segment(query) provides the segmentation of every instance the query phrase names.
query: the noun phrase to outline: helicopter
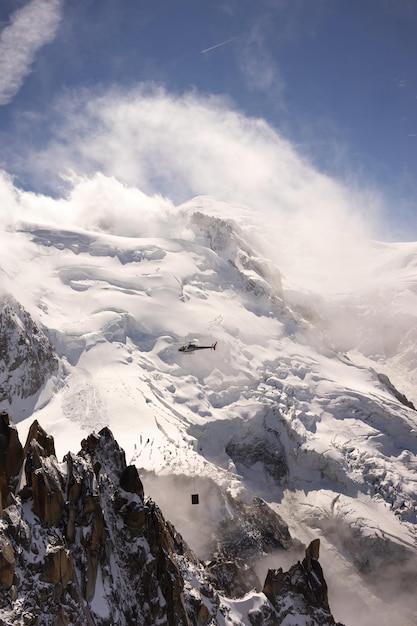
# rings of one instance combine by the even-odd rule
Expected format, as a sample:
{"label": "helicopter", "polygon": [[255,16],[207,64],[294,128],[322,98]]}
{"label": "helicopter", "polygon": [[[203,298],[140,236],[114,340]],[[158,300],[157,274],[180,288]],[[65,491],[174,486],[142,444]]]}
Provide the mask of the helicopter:
{"label": "helicopter", "polygon": [[188,343],[183,345],[182,347],[177,350],[184,353],[193,353],[198,350],[211,349],[216,351],[217,341],[210,346],[200,346],[195,343],[191,342]]}

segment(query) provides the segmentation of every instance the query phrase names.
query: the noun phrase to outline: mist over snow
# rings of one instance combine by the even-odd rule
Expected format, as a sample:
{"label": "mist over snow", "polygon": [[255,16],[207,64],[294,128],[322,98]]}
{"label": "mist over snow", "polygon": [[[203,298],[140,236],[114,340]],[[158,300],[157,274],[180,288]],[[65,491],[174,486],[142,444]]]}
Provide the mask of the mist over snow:
{"label": "mist over snow", "polygon": [[162,225],[154,211],[166,209],[163,198],[177,206],[196,196],[208,196],[224,201],[224,217],[236,218],[248,225],[262,247],[268,246],[267,255],[272,255],[285,274],[323,290],[329,288],[333,290],[347,282],[356,287],[358,279],[372,278],[366,271],[372,252],[364,239],[382,233],[380,217],[384,210],[383,202],[377,191],[335,181],[313,168],[300,151],[263,120],[247,116],[224,97],[204,95],[194,92],[176,95],[152,84],[140,84],[132,89],[80,90],[61,94],[45,113],[45,121],[38,120],[34,123],[40,130],[47,123],[47,139],[40,141],[25,123],[16,134],[16,145],[11,140],[7,158],[9,172],[20,172],[15,186],[41,191],[42,195],[20,194],[13,211],[25,212],[25,220],[37,212],[57,221],[119,234],[134,234],[137,226],[154,228],[157,235]]}
{"label": "mist over snow", "polygon": [[[187,539],[187,533],[204,557],[207,537],[198,535],[202,512],[189,505],[190,491],[200,491],[209,511],[206,532],[231,516],[224,491],[247,502],[255,495],[264,498],[287,522],[294,537],[306,543],[320,535],[335,617],[349,624],[392,624],[400,612],[396,595],[416,569],[416,505],[417,419],[412,404],[417,405],[417,243],[379,242],[381,202],[376,191],[351,188],[316,171],[298,151],[263,120],[246,117],[225,99],[191,93],[179,96],[148,85],[126,91],[80,92],[64,95],[51,106],[53,136],[45,147],[29,143],[26,154],[11,155],[10,170],[0,175],[1,295],[15,297],[45,332],[60,358],[60,368],[36,397],[2,403],[17,423],[23,439],[34,417],[55,438],[58,455],[63,455],[89,433],[108,424],[128,457],[143,473],[145,486]],[[412,624],[417,608],[407,588],[400,601],[402,624]],[[177,352],[190,339],[207,346],[218,340],[218,347],[189,356]],[[19,178],[9,174],[19,160]]]}

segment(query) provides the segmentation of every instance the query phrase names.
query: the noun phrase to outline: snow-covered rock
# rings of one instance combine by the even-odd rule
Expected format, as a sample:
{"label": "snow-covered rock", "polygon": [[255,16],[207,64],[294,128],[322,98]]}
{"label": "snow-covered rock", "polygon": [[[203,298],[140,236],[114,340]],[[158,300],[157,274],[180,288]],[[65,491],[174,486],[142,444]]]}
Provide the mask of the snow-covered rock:
{"label": "snow-covered rock", "polygon": [[26,411],[32,411],[40,392],[48,380],[58,373],[59,361],[52,345],[43,331],[33,320],[30,314],[12,296],[6,295],[0,301],[0,406],[9,408],[12,406],[27,405]]}
{"label": "snow-covered rock", "polygon": [[[236,590],[246,564],[234,560],[234,566],[218,557],[217,567],[206,565],[198,559],[151,499],[145,497],[142,483],[135,466],[126,464],[125,455],[107,428],[84,439],[79,454],[68,453],[60,464],[53,453],[53,441],[35,422],[26,443],[22,482],[18,488],[10,479],[0,522],[0,618],[4,625],[20,623],[45,625],[73,624],[102,626],[112,624],[191,626],[195,624],[223,625],[228,623],[257,624],[260,613],[268,613],[268,624],[282,624],[282,605],[288,603],[287,590],[274,588],[273,593],[249,590],[231,597],[224,594],[229,588]],[[310,564],[300,568],[307,578],[296,590],[303,599],[299,616],[309,615],[311,625],[334,624],[327,601],[327,594],[311,597]],[[8,446],[3,445],[14,425],[3,415],[1,432],[2,453],[8,453]],[[291,615],[298,614],[295,603]],[[258,503],[258,507],[267,508],[266,504]],[[323,576],[320,583],[327,589]],[[290,543],[288,531],[284,540]]]}

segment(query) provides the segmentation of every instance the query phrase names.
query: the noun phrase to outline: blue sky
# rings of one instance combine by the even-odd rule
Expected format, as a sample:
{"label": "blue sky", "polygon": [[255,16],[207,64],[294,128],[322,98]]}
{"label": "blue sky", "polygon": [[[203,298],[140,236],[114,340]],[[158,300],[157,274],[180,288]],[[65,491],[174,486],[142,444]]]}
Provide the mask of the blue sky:
{"label": "blue sky", "polygon": [[[415,0],[192,0],[2,0],[0,11],[0,166],[19,188],[56,197],[67,192],[77,176],[92,177],[98,172],[153,195],[159,193],[181,203],[198,194],[214,195],[228,201],[274,202],[291,207],[294,188],[305,188],[305,204],[312,177],[317,182],[310,203],[321,203],[319,190],[324,178],[354,195],[349,204],[363,214],[378,215],[385,225],[378,234],[394,239],[417,239],[417,5]],[[279,192],[264,198],[262,188],[281,185]],[[255,163],[247,153],[260,155]]]}

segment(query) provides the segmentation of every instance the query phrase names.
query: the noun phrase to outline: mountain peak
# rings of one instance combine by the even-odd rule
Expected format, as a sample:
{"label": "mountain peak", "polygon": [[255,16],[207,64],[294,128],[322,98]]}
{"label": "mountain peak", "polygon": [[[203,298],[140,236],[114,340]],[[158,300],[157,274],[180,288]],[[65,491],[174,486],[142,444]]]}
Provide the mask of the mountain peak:
{"label": "mountain peak", "polygon": [[[371,255],[364,241],[360,258],[366,268],[364,280],[338,281],[338,274],[356,257],[351,237],[337,238],[326,247],[327,268],[317,265],[307,234],[300,244],[289,230],[263,238],[267,224],[258,225],[244,209],[208,198],[197,198],[186,206],[170,209],[169,217],[139,216],[133,230],[125,218],[122,229],[88,231],[77,227],[27,224],[7,233],[8,253],[2,257],[3,277],[16,300],[2,310],[0,369],[1,407],[12,415],[23,442],[31,429],[26,458],[28,500],[53,528],[60,515],[68,515],[69,538],[81,532],[75,523],[84,511],[67,512],[67,470],[72,477],[70,490],[77,502],[87,466],[89,496],[86,510],[94,512],[106,474],[114,492],[128,493],[114,519],[135,529],[145,513],[145,493],[157,503],[200,560],[212,560],[211,572],[227,597],[244,594],[278,564],[267,562],[275,548],[299,549],[295,543],[320,538],[322,567],[331,567],[329,594],[337,603],[333,608],[344,622],[355,611],[367,626],[377,604],[381,626],[399,617],[386,600],[393,593],[401,594],[416,571],[416,506],[415,467],[417,452],[415,399],[415,268],[409,259],[416,246],[373,245]],[[189,341],[218,348],[186,355],[178,349]],[[405,625],[415,608],[411,596],[402,604],[401,619]],[[332,276],[321,292],[318,277]],[[57,495],[48,509],[47,490]],[[81,454],[68,453],[82,441]],[[189,501],[191,495],[199,494],[199,506]],[[62,464],[50,461],[56,454],[65,459]],[[114,468],[107,466],[107,455],[114,457]]]}
{"label": "mountain peak", "polygon": [[[227,598],[225,587],[227,564],[218,559],[216,568],[208,567],[197,558],[150,498],[145,498],[137,468],[126,464],[124,453],[108,428],[86,437],[77,456],[69,452],[61,465],[52,452],[51,441],[37,423],[33,424],[24,448],[20,447],[19,461],[11,467],[8,459],[15,458],[17,442],[15,427],[6,414],[1,413],[1,456],[9,470],[3,487],[5,505],[0,523],[0,594],[3,623],[41,624],[65,624],[74,623],[102,626],[110,623],[147,625],[156,623],[171,626],[190,626],[194,624],[222,625],[226,613],[235,623],[239,616],[242,624],[257,624],[262,615],[269,615],[265,624],[281,624],[291,592],[271,586],[269,573],[263,591],[246,592],[243,598]],[[335,625],[328,605],[325,580],[321,576],[322,596],[311,596],[309,572],[317,567],[318,552],[309,546],[303,568],[306,582],[297,584],[297,593],[303,597],[303,609],[299,612],[294,603],[293,616],[308,615],[312,626]],[[242,578],[245,568],[236,563],[233,576]],[[18,486],[18,478],[23,465],[26,484]]]}

